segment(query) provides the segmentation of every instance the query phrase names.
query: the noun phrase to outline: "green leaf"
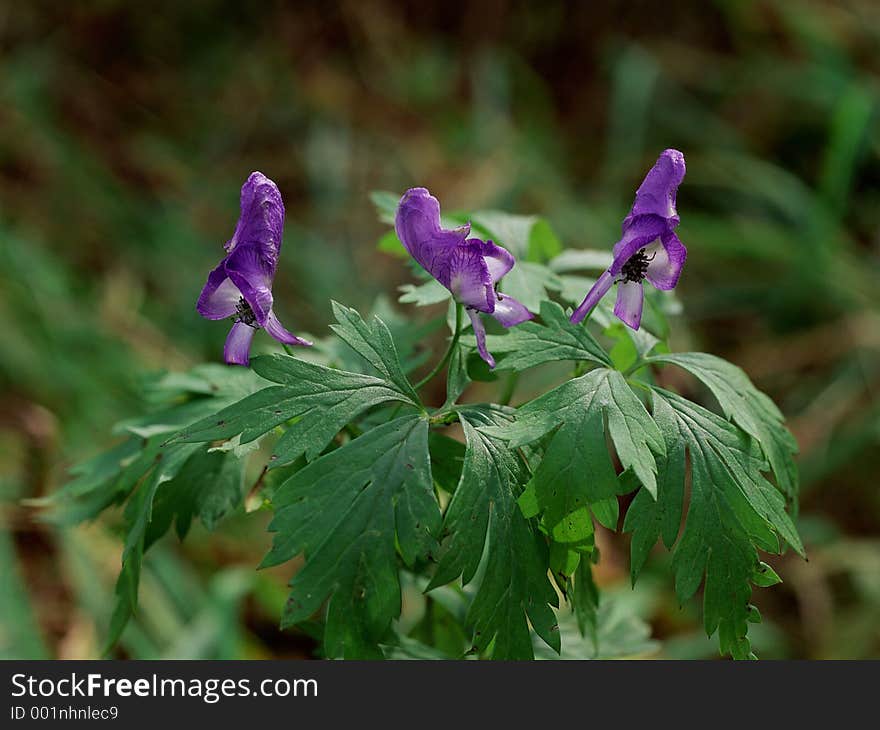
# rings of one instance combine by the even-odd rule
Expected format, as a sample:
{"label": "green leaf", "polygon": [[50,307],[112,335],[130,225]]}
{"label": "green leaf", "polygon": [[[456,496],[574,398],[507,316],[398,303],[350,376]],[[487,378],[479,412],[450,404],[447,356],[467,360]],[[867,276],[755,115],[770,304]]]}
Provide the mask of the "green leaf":
{"label": "green leaf", "polygon": [[[656,466],[654,454],[662,456],[665,452],[664,443],[659,429],[619,372],[604,368],[599,368],[570,381],[520,407],[513,426],[505,429],[493,429],[489,432],[508,441],[511,449],[534,441],[558,427],[536,475],[536,481],[545,483],[546,509],[552,504],[555,512],[560,513],[569,505],[577,504],[578,500],[603,499],[617,493],[616,476],[606,447],[604,423],[607,419],[608,431],[624,469],[631,469],[652,495],[656,494]],[[566,463],[581,462],[581,468],[567,468]]]}
{"label": "green leaf", "polygon": [[[411,642],[417,640],[421,649],[421,656],[412,656],[412,658],[433,659],[458,659],[464,655],[469,646],[467,632],[463,625],[464,611],[452,610],[440,600],[434,600],[442,589],[438,589],[430,596],[425,597],[425,611],[421,620],[411,631],[409,637],[398,637],[403,647],[413,648]],[[449,587],[447,591],[452,594],[453,589]],[[388,658],[400,658],[393,655]]]}
{"label": "green leaf", "polygon": [[408,397],[412,403],[421,403],[418,396],[404,373],[390,330],[380,318],[374,315],[369,325],[365,323],[356,310],[345,307],[333,300],[332,309],[339,324],[331,325],[331,329],[344,341],[375,368],[381,374],[395,385],[400,393]]}
{"label": "green leaf", "polygon": [[265,381],[250,370],[213,365],[199,365],[184,373],[165,374],[147,386],[147,400],[156,407],[155,411],[141,418],[127,420],[117,425],[115,431],[129,435],[128,439],[104,453],[71,469],[73,479],[43,502],[51,508],[41,518],[56,524],[74,524],[94,517],[110,505],[124,501],[138,482],[154,464],[161,451],[161,443],[182,426],[217,410],[265,385]]}
{"label": "green leaf", "polygon": [[578,567],[581,561],[581,553],[562,543],[551,541],[549,559],[551,572],[561,580],[571,577]]}
{"label": "green leaf", "polygon": [[407,259],[409,255],[408,251],[403,247],[397,235],[395,230],[390,230],[381,236],[377,244],[377,250],[401,259]]}
{"label": "green leaf", "polygon": [[781,583],[782,579],[778,575],[771,566],[764,562],[760,562],[756,567],[751,580],[756,585],[760,587],[769,587]]}
{"label": "green leaf", "polygon": [[61,525],[70,525],[94,518],[102,511],[111,505],[123,502],[141,479],[155,463],[164,436],[158,435],[148,439],[133,439],[110,451],[114,456],[104,459],[100,456],[83,465],[77,478],[51,497],[50,504],[53,509],[44,517],[47,521]]}
{"label": "green leaf", "polygon": [[613,254],[609,251],[585,249],[565,249],[549,262],[549,268],[556,273],[566,273],[576,271],[596,271],[601,272],[607,269],[613,262]]}
{"label": "green leaf", "polygon": [[446,390],[447,394],[445,403],[443,407],[445,409],[452,405],[461,395],[471,383],[471,378],[468,368],[468,348],[459,342],[453,351],[447,367],[447,383]]}
{"label": "green leaf", "polygon": [[553,229],[545,219],[532,215],[518,215],[500,211],[478,211],[473,214],[471,221],[477,233],[508,249],[518,261],[537,263],[544,263],[558,255],[562,250],[561,242]]}
{"label": "green leaf", "polygon": [[470,220],[479,233],[484,234],[498,244],[509,250],[518,261],[526,259],[528,252],[531,233],[534,226],[538,220],[537,216],[512,214],[501,211],[490,210],[474,212]]}
{"label": "green leaf", "polygon": [[465,446],[461,442],[432,430],[429,437],[429,448],[431,456],[433,480],[442,489],[450,494],[454,492],[460,480],[465,456]]}
{"label": "green leaf", "polygon": [[500,336],[491,335],[487,337],[487,345],[490,351],[497,355],[505,354],[496,365],[496,370],[524,370],[547,362],[565,360],[588,361],[605,366],[611,366],[610,358],[585,327],[571,323],[560,305],[550,301],[543,301],[540,311],[541,322],[529,321],[510,329],[507,334]]}
{"label": "green leaf", "polygon": [[546,542],[523,516],[517,503],[528,472],[517,455],[481,429],[486,426],[505,428],[512,423],[510,411],[492,406],[474,406],[457,409],[466,438],[465,460],[460,481],[446,513],[443,531],[447,536],[438,568],[428,588],[433,589],[461,577],[465,585],[473,581],[485,553],[481,577],[466,620],[474,627],[474,648],[482,652],[492,643],[494,659],[526,659],[534,657],[527,619],[544,641],[558,651],[560,646],[552,606],[557,606],[557,597],[547,576],[548,562]]}
{"label": "green leaf", "polygon": [[501,288],[504,293],[519,301],[528,309],[533,312],[538,312],[543,302],[549,299],[548,290],[558,291],[562,289],[562,283],[556,274],[547,267],[537,263],[526,261],[518,261],[514,267],[505,275],[501,283]]}
{"label": "green leaf", "polygon": [[142,439],[134,438],[129,438],[116,446],[94,457],[71,468],[70,474],[75,478],[65,484],[62,489],[55,493],[54,497],[74,498],[86,495],[100,488],[123,469],[123,465],[130,462],[142,449],[144,443]]}
{"label": "green leaf", "polygon": [[685,455],[686,443],[680,436],[678,425],[671,409],[663,406],[658,407],[655,402],[653,417],[663,435],[666,455],[659,459],[656,498],[645,490],[640,490],[628,508],[623,527],[624,532],[632,532],[631,549],[631,579],[633,586],[650,552],[660,536],[667,549],[671,549],[678,535],[681,522],[685,487]]}
{"label": "green leaf", "polygon": [[275,533],[272,548],[261,567],[276,565],[304,553],[306,565],[297,572],[291,583],[291,593],[282,618],[282,628],[309,619],[329,597],[323,648],[328,657],[362,658],[382,656],[378,644],[402,608],[395,544],[408,566],[431,553],[442,517],[433,490],[428,444],[428,422],[418,415],[408,415],[383,424],[306,466],[279,487],[272,501],[277,512],[268,529]]}
{"label": "green leaf", "polygon": [[625,601],[618,597],[610,599],[603,593],[595,614],[595,632],[590,625],[584,633],[578,625],[576,612],[560,612],[559,629],[562,641],[562,651],[560,655],[553,654],[535,641],[536,659],[568,660],[637,658],[655,654],[659,648],[659,643],[651,639],[651,629],[628,605],[632,601]]}
{"label": "green leaf", "polygon": [[111,619],[110,629],[103,653],[107,653],[117,642],[136,607],[141,566],[147,532],[152,518],[153,502],[157,492],[162,484],[174,478],[192,454],[201,447],[197,444],[178,444],[167,447],[153,457],[149,473],[126,506],[125,512],[126,534],[122,557],[122,567],[115,586],[116,601]]}
{"label": "green leaf", "polygon": [[[683,446],[670,451],[660,462],[659,482],[664,490],[683,491],[688,453],[691,474],[691,497],[684,530],[672,556],[679,601],[689,600],[704,579],[704,626],[709,636],[718,631],[721,651],[737,658],[748,658],[751,654],[747,631],[751,610],[748,603],[752,581],[759,566],[758,549],[774,552],[779,550],[778,535],[800,552],[804,549],[785,510],[783,496],[760,474],[765,462],[755,441],[735,425],[675,394],[654,388],[654,417],[661,423],[668,443],[677,439]],[[640,545],[637,551],[645,551],[665,529],[664,540],[668,542],[679,496],[657,495],[673,504],[665,518],[643,511],[651,503],[634,501],[629,510],[637,509],[634,516],[627,515],[627,526],[638,533],[634,538]]]}
{"label": "green leaf", "polygon": [[192,442],[216,441],[239,435],[241,445],[250,442],[290,419],[298,419],[289,425],[275,446],[273,467],[289,463],[304,454],[308,460],[314,459],[344,426],[368,408],[391,401],[396,401],[418,406],[407,393],[388,380],[334,369],[307,362],[282,354],[254,357],[250,362],[254,370],[266,379],[279,384],[265,388],[218,412],[182,430],[175,439]]}
{"label": "green leaf", "polygon": [[196,365],[185,373],[167,373],[147,386],[147,395],[149,400],[160,405],[175,403],[181,398],[192,398],[198,396],[209,396],[213,399],[228,400],[238,400],[266,384],[251,370],[244,368],[234,368],[214,363]]}
{"label": "green leaf", "polygon": [[544,218],[539,218],[534,223],[529,233],[527,260],[539,263],[543,263],[551,260],[562,252],[562,243],[549,223]]}
{"label": "green leaf", "polygon": [[738,425],[758,442],[765,455],[780,488],[791,501],[795,500],[798,492],[798,472],[794,457],[798,450],[796,441],[784,424],[784,417],[770,398],[756,388],[746,374],[738,367],[718,357],[704,353],[659,354],[648,358],[646,362],[676,365],[688,371],[707,386],[718,401],[726,417]]}
{"label": "green leaf", "polygon": [[402,293],[398,300],[399,302],[416,304],[418,306],[427,306],[437,304],[451,299],[451,292],[436,280],[432,279],[420,285],[406,284],[398,287]]}
{"label": "green leaf", "polygon": [[524,516],[528,519],[539,516],[541,511],[538,503],[536,490],[534,481],[529,481],[520,495],[517,501]]}
{"label": "green leaf", "polygon": [[387,224],[394,225],[397,208],[401,195],[387,191],[372,191],[369,195],[371,201],[375,207],[380,221]]}
{"label": "green leaf", "polygon": [[175,477],[160,486],[153,501],[152,517],[145,541],[145,549],[165,533],[174,521],[178,537],[182,540],[188,533],[193,517],[198,517],[208,530],[213,530],[217,522],[241,503],[242,494],[243,462],[232,453],[213,449],[203,449],[194,453],[186,462]]}
{"label": "green leaf", "polygon": [[619,519],[619,503],[616,496],[611,496],[602,500],[591,502],[590,507],[593,514],[600,524],[612,531],[617,531],[617,526]]}
{"label": "green leaf", "polygon": [[429,319],[423,322],[413,321],[396,309],[387,296],[381,294],[376,299],[371,310],[371,315],[380,317],[391,333],[394,344],[401,360],[404,372],[408,374],[425,363],[430,357],[430,351],[424,347],[424,343],[433,333],[442,329],[443,323],[439,318]]}
{"label": "green leaf", "polygon": [[533,478],[539,507],[554,540],[565,543],[576,543],[592,535],[594,531],[589,505],[604,500],[615,494],[619,482],[606,445],[603,413],[601,409],[588,407],[582,418],[574,420],[559,429],[550,442]]}
{"label": "green leaf", "polygon": [[591,639],[594,656],[599,650],[598,623],[599,593],[592,575],[592,568],[589,560],[582,559],[574,576],[573,590],[570,592],[570,596],[579,631],[582,637]]}

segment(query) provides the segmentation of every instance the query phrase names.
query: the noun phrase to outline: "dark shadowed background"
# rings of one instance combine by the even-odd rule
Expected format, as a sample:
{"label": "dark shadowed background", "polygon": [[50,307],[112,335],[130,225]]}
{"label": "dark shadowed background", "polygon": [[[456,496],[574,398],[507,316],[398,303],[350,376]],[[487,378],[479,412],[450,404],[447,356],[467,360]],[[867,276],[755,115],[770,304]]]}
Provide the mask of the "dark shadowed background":
{"label": "dark shadowed background", "polygon": [[[811,562],[787,555],[773,563],[786,583],[753,596],[765,619],[751,634],[761,657],[880,657],[880,53],[880,5],[872,0],[803,0],[540,3],[475,0],[466,4],[369,0],[338,4],[262,2],[127,3],[105,0],[83,3],[4,3],[0,8],[0,513],[0,657],[92,657],[100,652],[119,564],[118,513],[69,531],[41,525],[23,500],[44,497],[64,482],[69,466],[113,443],[112,423],[140,411],[139,386],[150,373],[220,359],[226,327],[198,318],[193,302],[236,223],[239,185],[256,168],[278,182],[288,211],[275,295],[281,320],[296,332],[326,333],[332,297],[364,311],[412,277],[400,260],[375,250],[386,227],[378,221],[368,192],[426,185],[450,208],[492,207],[547,216],[568,247],[610,248],[638,181],[663,148],[678,147],[687,156],[688,174],[679,194],[680,236],[691,252],[678,292],[685,311],[674,323],[673,349],[701,349],[742,365],[784,410],[801,445],[802,505],[799,521]],[[142,581],[140,610],[117,654],[122,657],[308,657],[309,636],[276,630],[289,570],[253,571],[269,542],[265,515],[240,512],[210,534],[199,527],[182,546],[169,536],[148,553]],[[715,645],[702,635],[698,603],[678,607],[666,558],[658,552],[636,591],[629,590],[627,537],[604,534],[597,580],[607,593],[650,624],[664,657],[716,657]]]}

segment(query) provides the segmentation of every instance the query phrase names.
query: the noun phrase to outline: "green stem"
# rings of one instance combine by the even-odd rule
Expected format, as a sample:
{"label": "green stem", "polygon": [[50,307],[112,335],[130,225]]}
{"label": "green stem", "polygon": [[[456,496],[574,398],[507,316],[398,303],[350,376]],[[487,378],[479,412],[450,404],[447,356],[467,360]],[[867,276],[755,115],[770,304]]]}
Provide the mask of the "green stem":
{"label": "green stem", "polygon": [[417,391],[419,389],[429,382],[438,374],[439,374],[448,363],[458,344],[462,328],[462,309],[460,305],[456,305],[456,317],[454,333],[449,345],[443,357],[427,375],[414,386]]}
{"label": "green stem", "polygon": [[636,363],[632,365],[623,372],[624,377],[628,377],[644,367],[645,367],[651,364],[643,360],[644,359],[639,358]]}
{"label": "green stem", "polygon": [[510,404],[518,382],[519,374],[516,372],[509,372],[505,380],[504,385],[499,398],[499,404],[506,406]]}

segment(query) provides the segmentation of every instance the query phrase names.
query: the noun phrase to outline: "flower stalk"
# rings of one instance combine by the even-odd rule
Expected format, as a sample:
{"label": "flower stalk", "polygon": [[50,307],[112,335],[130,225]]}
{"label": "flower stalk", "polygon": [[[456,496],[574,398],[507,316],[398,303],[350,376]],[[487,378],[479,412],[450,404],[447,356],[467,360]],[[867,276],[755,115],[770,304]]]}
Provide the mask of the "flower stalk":
{"label": "flower stalk", "polygon": [[416,390],[420,389],[438,375],[449,362],[453,353],[458,345],[462,329],[462,305],[456,304],[455,328],[448,347],[443,357],[428,374],[417,383],[414,386]]}

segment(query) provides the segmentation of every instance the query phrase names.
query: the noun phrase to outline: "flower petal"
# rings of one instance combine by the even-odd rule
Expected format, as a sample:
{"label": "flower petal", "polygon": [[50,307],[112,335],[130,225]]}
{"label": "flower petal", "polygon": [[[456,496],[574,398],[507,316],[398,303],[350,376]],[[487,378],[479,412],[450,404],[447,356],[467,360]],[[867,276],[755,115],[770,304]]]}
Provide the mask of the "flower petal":
{"label": "flower petal", "polygon": [[571,315],[570,320],[573,323],[580,323],[598,303],[601,299],[608,291],[613,283],[614,277],[607,269],[597,280],[591,288],[583,301]]}
{"label": "flower petal", "polygon": [[282,344],[305,346],[310,346],[314,343],[298,337],[289,332],[280,322],[274,312],[270,311],[266,320],[265,328],[268,334]]}
{"label": "flower petal", "polygon": [[456,246],[444,260],[443,266],[438,267],[438,280],[451,291],[456,300],[481,312],[492,313],[495,305],[495,293],[485,260],[481,252],[482,241],[471,239],[464,244]]}
{"label": "flower petal", "polygon": [[480,313],[472,309],[467,309],[468,315],[471,321],[477,344],[477,348],[481,358],[488,364],[490,368],[495,368],[496,362],[492,355],[488,351],[486,345],[486,331]]}
{"label": "flower petal", "polygon": [[640,249],[645,247],[669,231],[665,219],[650,214],[633,219],[629,225],[625,223],[623,236],[615,245],[613,249],[613,262],[609,270],[613,276],[618,275],[627,261]]}
{"label": "flower petal", "polygon": [[514,256],[506,249],[496,244],[491,240],[485,241],[477,239],[468,239],[467,243],[472,244],[478,242],[480,246],[481,253],[484,258],[490,278],[490,280],[493,285],[497,282],[514,267],[515,263]]}
{"label": "flower petal", "polygon": [[270,268],[270,275],[274,273],[282,240],[285,210],[280,192],[276,184],[260,172],[252,172],[242,187],[240,199],[241,213],[233,236],[225,245],[227,252],[231,252],[239,246],[249,245],[258,247],[262,258]]}
{"label": "flower petal", "polygon": [[667,149],[662,153],[637,190],[634,203],[629,214],[623,224],[625,229],[630,220],[638,216],[653,215],[666,219],[671,227],[677,226],[679,222],[676,207],[676,198],[677,190],[687,172],[683,153],[674,149]]}
{"label": "flower petal", "polygon": [[614,310],[614,314],[630,327],[637,330],[639,327],[642,314],[644,295],[643,286],[641,282],[624,281],[618,285],[618,292]]}
{"label": "flower petal", "polygon": [[670,290],[675,287],[679,278],[687,256],[687,250],[674,233],[670,232],[661,237],[662,245],[656,246],[656,250],[647,252],[649,256],[653,253],[654,257],[647,267],[646,278],[656,288],[662,290]]}
{"label": "flower petal", "polygon": [[224,359],[227,364],[249,366],[249,353],[255,329],[241,322],[237,322],[232,326],[226,340],[224,348]]}
{"label": "flower petal", "polygon": [[442,229],[440,222],[440,204],[425,188],[412,188],[405,193],[401,199],[396,213],[395,226],[398,237],[407,250],[419,264],[435,278],[448,286],[441,278],[441,274],[448,269],[448,258],[454,249],[464,243],[470,231],[470,226],[466,225],[454,230]]}
{"label": "flower petal", "polygon": [[241,292],[228,277],[225,270],[224,261],[211,271],[200,295],[196,307],[200,315],[208,319],[215,320],[228,318],[235,314],[237,305],[241,297]]}
{"label": "flower petal", "polygon": [[268,315],[272,307],[273,301],[271,288],[273,270],[261,255],[260,249],[255,245],[238,246],[225,260],[225,270],[234,285],[238,287],[242,295],[253,311],[257,322],[261,327],[265,326]]}
{"label": "flower petal", "polygon": [[505,294],[497,294],[494,309],[492,316],[506,328],[516,325],[533,318],[534,316],[522,303],[510,296]]}

